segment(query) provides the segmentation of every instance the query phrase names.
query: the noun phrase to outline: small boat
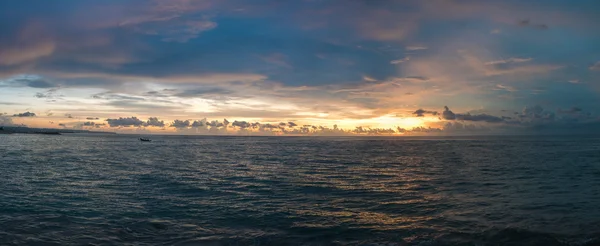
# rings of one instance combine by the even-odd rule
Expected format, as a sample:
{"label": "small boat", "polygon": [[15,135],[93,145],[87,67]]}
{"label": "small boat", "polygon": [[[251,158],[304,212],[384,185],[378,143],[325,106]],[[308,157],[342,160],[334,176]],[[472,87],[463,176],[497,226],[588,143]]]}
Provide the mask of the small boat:
{"label": "small boat", "polygon": [[145,142],[150,142],[151,140],[147,138],[139,138],[140,141]]}

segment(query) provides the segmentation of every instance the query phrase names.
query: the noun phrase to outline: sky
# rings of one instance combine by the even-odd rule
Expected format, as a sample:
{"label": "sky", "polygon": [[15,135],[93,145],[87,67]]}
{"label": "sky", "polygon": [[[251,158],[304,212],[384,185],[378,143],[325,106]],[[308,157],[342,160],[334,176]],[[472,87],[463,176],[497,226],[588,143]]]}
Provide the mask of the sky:
{"label": "sky", "polygon": [[593,0],[516,0],[496,1],[474,0],[289,0],[23,0],[0,1],[0,125],[97,130],[126,133],[280,135],[382,135],[590,133],[600,129],[600,1]]}

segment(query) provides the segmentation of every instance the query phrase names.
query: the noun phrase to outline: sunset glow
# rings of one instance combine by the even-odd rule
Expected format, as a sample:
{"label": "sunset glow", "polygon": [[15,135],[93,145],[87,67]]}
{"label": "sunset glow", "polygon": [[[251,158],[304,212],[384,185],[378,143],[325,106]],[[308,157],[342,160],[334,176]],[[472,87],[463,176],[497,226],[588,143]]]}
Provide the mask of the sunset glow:
{"label": "sunset glow", "polygon": [[369,1],[307,1],[273,2],[189,0],[113,1],[84,1],[52,3],[48,1],[7,2],[0,4],[4,37],[0,45],[0,125],[24,125],[35,127],[125,132],[140,131],[156,133],[281,134],[451,134],[528,133],[534,131],[569,132],[599,126],[600,32],[595,31],[598,19],[593,2],[576,7],[554,1],[543,6],[513,1],[382,1],[375,4]]}

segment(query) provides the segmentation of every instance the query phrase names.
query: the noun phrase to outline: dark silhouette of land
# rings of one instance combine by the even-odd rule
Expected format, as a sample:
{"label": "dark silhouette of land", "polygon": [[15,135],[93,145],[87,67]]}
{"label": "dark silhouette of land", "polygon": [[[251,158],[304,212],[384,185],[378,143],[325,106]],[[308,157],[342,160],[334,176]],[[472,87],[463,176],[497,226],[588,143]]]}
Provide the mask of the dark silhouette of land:
{"label": "dark silhouette of land", "polygon": [[101,134],[115,134],[117,133],[111,132],[92,131],[88,130],[66,129],[40,128],[33,128],[21,126],[0,126],[0,134],[34,134],[55,135],[59,135],[67,133],[78,133]]}

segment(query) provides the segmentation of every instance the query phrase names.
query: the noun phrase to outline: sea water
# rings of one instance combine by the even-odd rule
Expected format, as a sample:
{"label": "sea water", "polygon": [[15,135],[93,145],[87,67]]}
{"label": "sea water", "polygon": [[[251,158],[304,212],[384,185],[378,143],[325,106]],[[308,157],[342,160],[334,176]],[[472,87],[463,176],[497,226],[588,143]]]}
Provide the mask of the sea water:
{"label": "sea water", "polygon": [[466,137],[444,138],[367,137],[253,137],[153,136],[151,142],[140,142],[137,135],[53,135],[0,135],[0,245],[598,245],[600,233],[600,137]]}

